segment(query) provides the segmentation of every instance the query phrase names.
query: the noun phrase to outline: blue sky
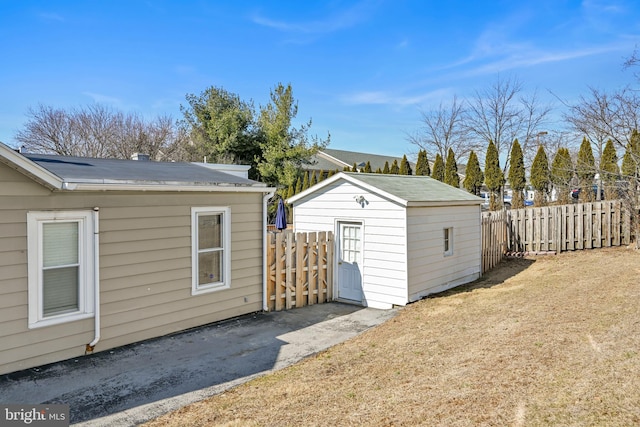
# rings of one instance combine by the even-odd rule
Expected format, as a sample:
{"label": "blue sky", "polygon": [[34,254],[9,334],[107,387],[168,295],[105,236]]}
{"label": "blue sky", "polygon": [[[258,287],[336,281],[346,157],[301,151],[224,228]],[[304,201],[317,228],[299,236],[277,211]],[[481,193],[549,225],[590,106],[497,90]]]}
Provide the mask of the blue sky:
{"label": "blue sky", "polygon": [[[561,106],[550,92],[571,103],[590,86],[609,91],[635,82],[632,71],[623,69],[622,64],[640,42],[640,3],[634,0],[449,1],[412,0],[331,1],[54,1],[0,0],[0,141],[15,146],[13,135],[27,122],[26,109],[41,104],[70,109],[98,102],[126,112],[138,112],[148,118],[168,114],[180,119],[186,93],[198,94],[210,86],[219,86],[259,105],[268,102],[269,92],[278,82],[291,83],[299,106],[298,121],[314,120],[310,132],[324,138],[330,131],[332,148],[393,155],[415,152],[406,135],[420,127],[420,111],[433,109],[454,97],[469,98],[504,76],[519,78],[527,92],[537,89],[543,100],[556,104],[555,116],[560,117]],[[551,128],[563,126],[561,122],[549,122]]]}

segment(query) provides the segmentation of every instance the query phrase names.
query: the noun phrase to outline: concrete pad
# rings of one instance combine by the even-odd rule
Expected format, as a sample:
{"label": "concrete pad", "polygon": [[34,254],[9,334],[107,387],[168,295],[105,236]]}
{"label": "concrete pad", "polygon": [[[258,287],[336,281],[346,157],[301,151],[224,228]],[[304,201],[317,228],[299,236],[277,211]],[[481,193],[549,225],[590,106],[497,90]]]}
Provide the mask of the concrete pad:
{"label": "concrete pad", "polygon": [[395,316],[397,310],[379,310],[338,303],[327,303],[281,312],[257,313],[167,336],[41,367],[0,376],[0,403],[61,403],[70,405],[71,423],[83,426],[125,426],[136,425],[191,403],[211,396],[254,378],[290,365],[348,339]]}

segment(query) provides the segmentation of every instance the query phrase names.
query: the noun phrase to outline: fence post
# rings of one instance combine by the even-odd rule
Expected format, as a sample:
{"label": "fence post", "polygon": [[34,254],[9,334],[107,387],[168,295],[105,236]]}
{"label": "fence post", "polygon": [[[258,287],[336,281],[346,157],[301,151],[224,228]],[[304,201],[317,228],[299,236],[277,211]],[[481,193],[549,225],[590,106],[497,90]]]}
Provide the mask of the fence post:
{"label": "fence post", "polygon": [[302,307],[304,304],[304,290],[306,282],[305,265],[305,253],[307,242],[307,233],[296,233],[296,267],[295,271],[296,277],[295,284],[296,302],[295,307]]}

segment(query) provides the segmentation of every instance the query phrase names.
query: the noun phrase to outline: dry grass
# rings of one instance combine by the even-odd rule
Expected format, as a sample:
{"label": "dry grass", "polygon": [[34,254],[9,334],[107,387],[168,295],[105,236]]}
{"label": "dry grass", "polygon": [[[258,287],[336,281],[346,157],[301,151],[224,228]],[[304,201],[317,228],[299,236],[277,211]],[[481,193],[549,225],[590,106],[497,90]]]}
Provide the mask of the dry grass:
{"label": "dry grass", "polygon": [[640,425],[640,253],[624,248],[586,251],[506,261],[483,279],[469,286],[418,302],[402,309],[396,318],[347,342],[274,374],[265,376],[207,400],[186,407],[151,422],[150,426],[193,426],[208,425],[231,426],[328,426],[361,425],[385,426],[416,425],[467,426],[587,426],[592,425],[623,426]]}

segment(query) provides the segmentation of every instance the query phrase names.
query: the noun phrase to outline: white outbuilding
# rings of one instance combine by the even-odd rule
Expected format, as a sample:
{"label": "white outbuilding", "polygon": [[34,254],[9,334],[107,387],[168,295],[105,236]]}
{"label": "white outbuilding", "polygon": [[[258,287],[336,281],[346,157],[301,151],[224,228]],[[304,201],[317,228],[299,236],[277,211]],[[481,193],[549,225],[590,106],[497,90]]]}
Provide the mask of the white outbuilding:
{"label": "white outbuilding", "polygon": [[418,300],[427,295],[443,291],[478,279],[481,274],[481,205],[483,200],[465,191],[443,183],[429,177],[341,172],[288,199],[293,208],[294,232],[334,231],[336,241],[333,296],[338,300],[376,308],[389,308]]}

